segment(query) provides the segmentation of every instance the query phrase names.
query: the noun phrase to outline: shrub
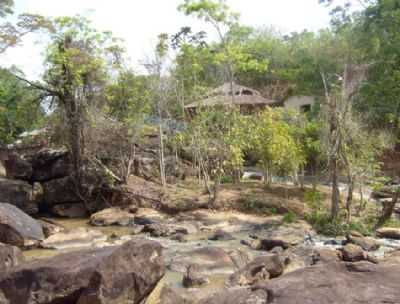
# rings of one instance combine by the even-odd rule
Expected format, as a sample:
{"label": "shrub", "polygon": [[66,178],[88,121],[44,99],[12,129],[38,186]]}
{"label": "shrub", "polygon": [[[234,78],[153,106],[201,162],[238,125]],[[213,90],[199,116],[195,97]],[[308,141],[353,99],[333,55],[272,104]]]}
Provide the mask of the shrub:
{"label": "shrub", "polygon": [[229,175],[225,175],[221,177],[221,184],[232,184],[233,182],[233,177]]}
{"label": "shrub", "polygon": [[296,214],[291,211],[290,211],[284,215],[283,218],[283,222],[289,224],[297,221],[297,219],[298,219]]}
{"label": "shrub", "polygon": [[312,210],[320,210],[322,205],[322,194],[320,191],[316,190],[306,190],[304,194],[304,199],[305,201],[309,206]]}

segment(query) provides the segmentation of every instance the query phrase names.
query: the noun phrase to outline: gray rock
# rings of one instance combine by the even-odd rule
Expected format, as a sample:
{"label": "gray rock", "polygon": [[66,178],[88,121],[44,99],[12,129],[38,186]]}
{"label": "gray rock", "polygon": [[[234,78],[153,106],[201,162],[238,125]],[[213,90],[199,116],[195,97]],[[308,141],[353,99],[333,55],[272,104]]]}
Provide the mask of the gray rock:
{"label": "gray rock", "polygon": [[23,262],[24,262],[24,257],[20,249],[14,246],[3,244],[0,243],[0,271],[5,271],[11,268],[18,266]]}
{"label": "gray rock", "polygon": [[127,303],[138,304],[145,300],[164,274],[165,270],[163,259],[161,253],[161,246],[155,242],[144,240],[136,240],[128,242],[121,246],[108,247],[99,249],[82,250],[59,255],[49,259],[43,259],[24,264],[7,272],[0,273],[0,295],[1,303],[48,304],[100,304]]}
{"label": "gray rock", "polygon": [[16,207],[12,205],[8,204],[0,203],[0,242],[8,244],[23,247],[26,243],[26,242],[43,240],[44,238],[42,227],[39,222],[34,219]]}
{"label": "gray rock", "polygon": [[69,218],[85,218],[89,215],[84,204],[82,203],[63,203],[65,204],[60,204],[56,205],[51,208],[51,212],[55,215],[60,217]]}
{"label": "gray rock", "polygon": [[121,226],[130,226],[134,225],[135,215],[128,211],[126,211],[120,208],[108,208],[91,215],[90,220],[90,224],[96,226],[110,226],[114,225]]}
{"label": "gray rock", "polygon": [[24,181],[0,178],[0,202],[10,204],[15,206],[22,210],[26,213],[33,215],[37,214],[39,209],[38,207],[38,203],[34,195],[32,186],[28,183]]}

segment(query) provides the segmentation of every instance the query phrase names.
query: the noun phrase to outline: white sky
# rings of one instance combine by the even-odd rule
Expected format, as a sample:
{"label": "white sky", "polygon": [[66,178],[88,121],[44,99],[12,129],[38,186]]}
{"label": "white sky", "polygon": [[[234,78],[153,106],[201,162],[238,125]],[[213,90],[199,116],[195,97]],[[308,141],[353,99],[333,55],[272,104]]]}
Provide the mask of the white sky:
{"label": "white sky", "polygon": [[[79,0],[15,0],[17,13],[29,12],[41,14],[47,16],[60,16],[80,14],[89,17],[97,28],[101,30],[111,30],[116,36],[124,39],[130,57],[134,66],[140,69],[140,61],[152,50],[158,34],[164,32],[174,34],[183,26],[188,25],[197,30],[205,29],[203,24],[178,12],[177,7],[183,0]],[[235,11],[241,13],[241,20],[243,24],[255,26],[275,26],[285,32],[300,31],[304,29],[315,30],[325,27],[330,23],[329,10],[323,6],[318,4],[318,0],[227,0],[228,5]],[[11,49],[4,54],[0,54],[0,65],[5,66],[16,65],[24,71],[28,77],[35,78],[41,74],[43,45],[37,44],[38,38],[31,37],[24,40],[24,46]]]}

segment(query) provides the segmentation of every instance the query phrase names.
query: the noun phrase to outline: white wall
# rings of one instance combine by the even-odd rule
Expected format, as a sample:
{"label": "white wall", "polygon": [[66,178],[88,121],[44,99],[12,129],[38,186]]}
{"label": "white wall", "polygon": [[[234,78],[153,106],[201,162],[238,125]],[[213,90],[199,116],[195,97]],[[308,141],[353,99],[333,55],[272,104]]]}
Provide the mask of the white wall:
{"label": "white wall", "polygon": [[284,106],[287,109],[291,109],[300,110],[302,106],[309,105],[313,105],[316,101],[315,97],[311,96],[293,96],[291,97],[290,97],[285,101]]}

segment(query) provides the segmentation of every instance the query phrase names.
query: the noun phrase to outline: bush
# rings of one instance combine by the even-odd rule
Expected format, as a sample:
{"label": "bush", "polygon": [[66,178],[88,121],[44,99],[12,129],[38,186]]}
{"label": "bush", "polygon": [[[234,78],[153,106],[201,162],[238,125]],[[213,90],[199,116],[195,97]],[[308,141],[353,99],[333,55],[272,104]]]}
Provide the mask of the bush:
{"label": "bush", "polygon": [[267,215],[273,215],[278,213],[277,209],[273,207],[265,205],[263,202],[255,200],[242,200],[240,203],[240,211],[249,213],[253,213]]}
{"label": "bush", "polygon": [[313,211],[311,214],[307,214],[306,219],[312,226],[316,231],[316,232],[327,236],[331,236],[335,237],[345,235],[349,232],[353,230],[357,231],[364,235],[370,235],[372,231],[371,226],[361,222],[357,222],[345,223],[343,218],[339,218],[335,221],[331,221],[329,214],[322,212]]}
{"label": "bush", "polygon": [[287,224],[289,224],[297,221],[297,219],[298,219],[296,214],[291,211],[290,211],[284,215],[283,218],[283,222]]}
{"label": "bush", "polygon": [[321,192],[317,190],[306,190],[304,194],[304,199],[306,203],[307,203],[312,210],[319,210],[321,209],[323,197]]}
{"label": "bush", "polygon": [[221,177],[221,184],[232,184],[233,182],[233,177],[229,175],[225,175]]}

